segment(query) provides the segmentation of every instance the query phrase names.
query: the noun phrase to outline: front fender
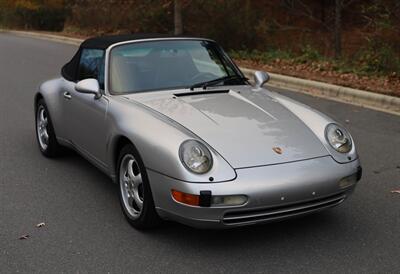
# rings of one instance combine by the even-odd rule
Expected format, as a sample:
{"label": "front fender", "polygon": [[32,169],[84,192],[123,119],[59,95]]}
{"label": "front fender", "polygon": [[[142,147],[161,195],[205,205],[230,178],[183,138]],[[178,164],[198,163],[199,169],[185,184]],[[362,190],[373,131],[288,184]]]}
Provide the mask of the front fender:
{"label": "front fender", "polygon": [[213,166],[209,172],[201,175],[190,172],[183,165],[180,160],[178,151],[181,144],[186,140],[191,139],[202,140],[187,129],[159,113],[153,111],[140,104],[120,96],[111,97],[108,113],[110,121],[113,126],[109,138],[108,152],[110,165],[112,170],[116,170],[115,154],[120,152],[117,151],[118,141],[122,136],[130,140],[136,147],[147,169],[166,175],[172,178],[184,181],[201,183],[220,182],[230,181],[236,179],[236,173],[226,160],[212,148],[203,142],[209,148],[213,158]]}
{"label": "front fender", "polygon": [[43,82],[40,86],[37,92],[35,93],[34,102],[35,112],[36,110],[37,101],[42,97],[45,102],[48,110],[52,121],[53,127],[55,131],[57,137],[63,136],[62,117],[62,110],[61,112],[62,107],[61,102],[59,98],[62,82],[62,78],[58,78]]}
{"label": "front fender", "polygon": [[328,124],[333,123],[340,124],[336,122],[332,119],[326,115],[308,106],[291,99],[285,96],[279,94],[275,92],[267,91],[271,94],[269,95],[274,98],[288,109],[300,119],[304,122],[303,123],[311,129],[334,159],[336,161],[339,163],[347,163],[358,159],[358,156],[355,144],[353,138],[352,141],[353,144],[352,149],[349,153],[340,153],[335,150],[331,146],[327,141],[325,137],[325,129]]}

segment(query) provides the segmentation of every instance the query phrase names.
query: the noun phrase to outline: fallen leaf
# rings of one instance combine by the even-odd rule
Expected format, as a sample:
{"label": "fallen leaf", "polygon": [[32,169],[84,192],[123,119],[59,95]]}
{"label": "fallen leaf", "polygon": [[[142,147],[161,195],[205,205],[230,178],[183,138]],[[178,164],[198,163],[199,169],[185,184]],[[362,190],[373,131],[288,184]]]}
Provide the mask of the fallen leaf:
{"label": "fallen leaf", "polygon": [[391,193],[395,193],[400,194],[400,190],[392,190]]}
{"label": "fallen leaf", "polygon": [[20,240],[24,240],[28,239],[30,235],[28,234],[24,235],[23,235],[19,237]]}
{"label": "fallen leaf", "polygon": [[38,224],[35,226],[38,228],[40,228],[45,226],[45,223],[43,222]]}

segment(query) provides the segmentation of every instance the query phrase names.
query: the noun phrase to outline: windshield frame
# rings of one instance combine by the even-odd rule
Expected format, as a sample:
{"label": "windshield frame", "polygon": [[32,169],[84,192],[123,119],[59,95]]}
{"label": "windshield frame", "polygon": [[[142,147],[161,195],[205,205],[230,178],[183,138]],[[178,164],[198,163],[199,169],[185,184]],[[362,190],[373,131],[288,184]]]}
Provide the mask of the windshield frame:
{"label": "windshield frame", "polygon": [[191,85],[187,86],[182,86],[172,87],[153,89],[149,89],[137,91],[127,92],[121,93],[117,92],[113,92],[111,88],[111,53],[114,48],[127,45],[128,44],[144,43],[148,42],[167,41],[205,41],[210,42],[214,44],[215,48],[223,62],[227,62],[231,67],[236,75],[244,78],[243,74],[237,66],[232,60],[218,44],[214,41],[210,39],[200,38],[176,37],[172,37],[170,38],[163,38],[145,39],[126,41],[114,44],[107,48],[106,52],[105,69],[105,93],[112,95],[124,95],[141,93],[172,90],[183,89],[189,89]]}

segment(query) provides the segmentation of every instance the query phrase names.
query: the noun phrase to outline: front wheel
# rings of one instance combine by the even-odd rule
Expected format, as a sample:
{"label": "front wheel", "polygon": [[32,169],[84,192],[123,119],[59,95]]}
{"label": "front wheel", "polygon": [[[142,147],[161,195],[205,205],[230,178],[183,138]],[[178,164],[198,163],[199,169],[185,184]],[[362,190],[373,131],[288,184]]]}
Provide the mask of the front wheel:
{"label": "front wheel", "polygon": [[36,120],[35,118],[36,126],[36,134],[38,142],[39,148],[43,155],[47,157],[55,157],[59,155],[62,147],[58,143],[56,137],[51,119],[46,105],[43,99],[40,99],[36,106]]}
{"label": "front wheel", "polygon": [[134,227],[140,229],[145,229],[155,227],[160,223],[160,219],[156,212],[149,182],[148,181],[147,174],[142,161],[137,151],[133,145],[125,145],[120,153],[118,163],[118,175],[119,189],[120,203],[124,214],[129,223]]}

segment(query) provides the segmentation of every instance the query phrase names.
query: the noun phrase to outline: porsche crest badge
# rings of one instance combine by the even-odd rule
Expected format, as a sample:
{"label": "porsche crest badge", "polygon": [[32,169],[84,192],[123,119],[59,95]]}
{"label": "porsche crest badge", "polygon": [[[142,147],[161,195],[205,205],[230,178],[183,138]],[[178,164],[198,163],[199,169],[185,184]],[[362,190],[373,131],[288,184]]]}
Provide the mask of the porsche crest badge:
{"label": "porsche crest badge", "polygon": [[274,152],[278,154],[282,154],[282,149],[279,147],[274,147],[272,148]]}

